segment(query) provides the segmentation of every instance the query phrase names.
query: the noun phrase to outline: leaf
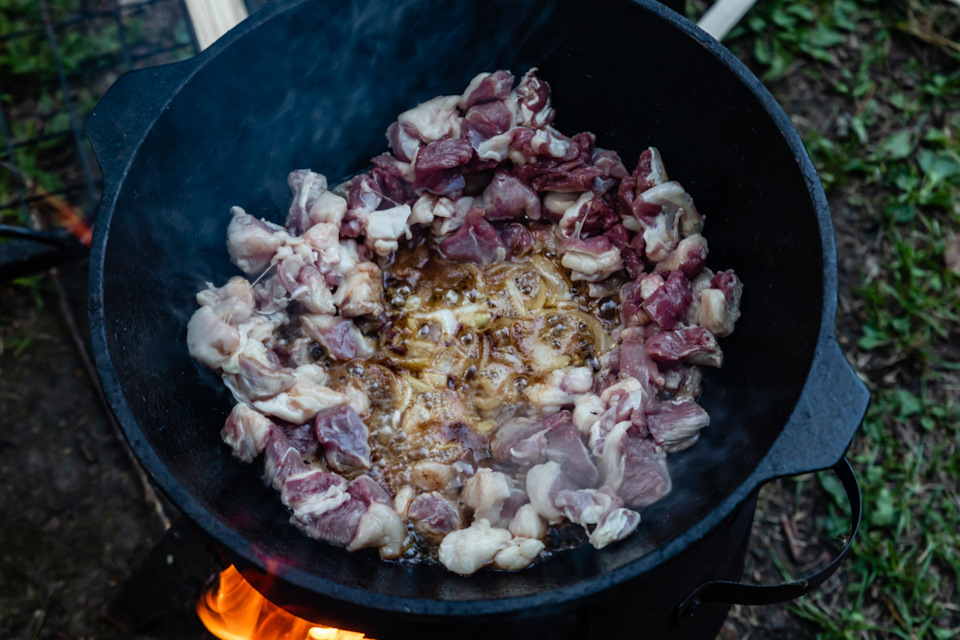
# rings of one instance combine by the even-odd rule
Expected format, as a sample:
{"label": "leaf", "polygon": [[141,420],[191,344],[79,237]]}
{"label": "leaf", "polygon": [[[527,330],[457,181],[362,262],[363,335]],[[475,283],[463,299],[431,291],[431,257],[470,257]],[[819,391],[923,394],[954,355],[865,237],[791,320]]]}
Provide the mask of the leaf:
{"label": "leaf", "polygon": [[912,222],[916,219],[916,211],[914,206],[909,204],[895,204],[897,205],[892,205],[887,208],[887,214],[894,223],[901,224]]}
{"label": "leaf", "polygon": [[772,56],[770,50],[765,41],[761,38],[756,38],[754,46],[754,56],[758,62],[765,65],[770,65]]}
{"label": "leaf", "polygon": [[866,144],[868,140],[868,135],[864,121],[862,117],[856,116],[850,120],[850,127],[856,135],[859,143],[862,144]]}
{"label": "leaf", "polygon": [[833,473],[827,472],[818,472],[817,476],[819,483],[824,491],[831,497],[833,502],[848,514],[850,506],[847,500],[846,493],[840,480]]}
{"label": "leaf", "polygon": [[822,23],[817,23],[815,27],[809,32],[809,42],[813,47],[822,49],[829,48],[842,44],[846,41],[846,36],[841,32]]}
{"label": "leaf", "polygon": [[907,389],[897,389],[892,392],[894,403],[899,406],[899,410],[898,415],[902,420],[921,413],[923,409],[921,399]]}
{"label": "leaf", "polygon": [[955,155],[945,150],[936,152],[924,149],[919,153],[918,160],[918,164],[925,174],[925,178],[935,184],[940,182],[960,172],[960,159]]}
{"label": "leaf", "polygon": [[901,191],[906,194],[909,194],[917,189],[919,185],[919,177],[913,173],[901,172],[896,172],[892,177],[892,183]]}
{"label": "leaf", "polygon": [[908,129],[904,129],[892,135],[881,144],[880,149],[888,158],[895,159],[903,159],[907,157],[912,153],[914,146],[912,139],[912,132]]}
{"label": "leaf", "polygon": [[833,56],[825,50],[820,48],[812,48],[807,51],[808,54],[815,59],[828,64],[833,64],[834,60]]}
{"label": "leaf", "polygon": [[812,21],[816,18],[814,12],[808,7],[805,5],[796,3],[790,5],[787,10],[788,11],[801,18],[808,21]]}
{"label": "leaf", "polygon": [[771,17],[772,21],[780,27],[784,29],[791,29],[795,27],[797,22],[796,18],[785,12],[780,10],[774,10],[774,11]]}
{"label": "leaf", "polygon": [[884,487],[878,492],[873,511],[870,517],[871,524],[875,526],[882,527],[889,526],[894,522],[895,516],[894,508],[891,494],[888,488]]}
{"label": "leaf", "polygon": [[764,31],[767,25],[766,21],[758,15],[754,14],[749,16],[747,20],[747,24],[752,31],[760,33]]}
{"label": "leaf", "polygon": [[884,332],[869,325],[862,325],[863,334],[857,343],[858,347],[865,350],[870,350],[887,345],[890,341],[889,336]]}
{"label": "leaf", "polygon": [[923,140],[926,142],[931,142],[943,144],[948,144],[952,139],[946,130],[934,127],[932,127],[923,135]]}

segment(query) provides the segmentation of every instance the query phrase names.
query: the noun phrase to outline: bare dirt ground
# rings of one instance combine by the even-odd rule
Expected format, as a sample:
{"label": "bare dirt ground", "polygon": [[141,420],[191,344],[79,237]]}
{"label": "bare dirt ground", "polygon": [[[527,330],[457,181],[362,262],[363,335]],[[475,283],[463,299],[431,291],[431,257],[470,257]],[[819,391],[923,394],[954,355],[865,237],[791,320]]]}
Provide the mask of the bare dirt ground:
{"label": "bare dirt ground", "polygon": [[[147,499],[134,465],[100,405],[49,281],[40,287],[40,304],[26,291],[2,286],[2,357],[0,367],[0,557],[0,637],[15,640],[51,639],[170,638],[207,637],[190,609],[195,586],[188,583],[154,602],[158,612],[168,614],[168,620],[156,624],[121,598],[128,580],[164,533],[163,522]],[[82,304],[85,276],[83,265],[64,270],[63,279],[74,304]],[[136,634],[111,616],[123,618],[127,612],[149,622]],[[108,611],[119,597],[121,606]]]}

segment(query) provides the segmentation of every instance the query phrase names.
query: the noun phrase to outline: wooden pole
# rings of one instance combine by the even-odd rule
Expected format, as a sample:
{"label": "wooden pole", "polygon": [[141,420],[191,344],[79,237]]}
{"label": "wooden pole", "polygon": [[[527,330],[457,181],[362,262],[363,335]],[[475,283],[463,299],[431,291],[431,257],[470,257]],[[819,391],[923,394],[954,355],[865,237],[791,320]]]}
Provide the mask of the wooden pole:
{"label": "wooden pole", "polygon": [[205,49],[249,15],[243,0],[185,0],[189,14],[200,48]]}
{"label": "wooden pole", "polygon": [[749,9],[755,4],[757,0],[719,0],[711,6],[697,23],[699,27],[718,40],[722,40],[742,18]]}

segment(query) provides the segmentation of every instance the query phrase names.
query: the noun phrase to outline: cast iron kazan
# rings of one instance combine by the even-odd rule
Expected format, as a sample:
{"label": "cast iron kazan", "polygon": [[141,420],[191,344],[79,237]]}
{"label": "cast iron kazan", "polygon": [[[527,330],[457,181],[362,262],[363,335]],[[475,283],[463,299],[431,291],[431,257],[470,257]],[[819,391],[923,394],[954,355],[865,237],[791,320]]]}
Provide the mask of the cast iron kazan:
{"label": "cast iron kazan", "polygon": [[[836,258],[830,214],[817,174],[788,118],[754,76],[722,46],[676,14],[649,0],[593,0],[589,3],[289,0],[258,13],[193,60],[123,75],[98,105],[87,126],[106,179],[91,260],[90,314],[97,365],[111,405],[140,461],[172,502],[211,535],[228,558],[270,599],[307,618],[360,631],[381,640],[406,637],[713,637],[731,601],[771,602],[801,595],[823,580],[833,567],[806,581],[768,589],[715,582],[738,580],[759,486],[774,478],[837,466],[859,520],[859,494],[851,470],[841,458],[865,411],[868,395],[847,364],[835,340]],[[595,131],[599,146],[617,150],[629,166],[649,144],[660,148],[671,177],[682,182],[705,214],[712,268],[734,268],[745,284],[742,315],[733,336],[723,340],[724,368],[705,374],[702,402],[713,419],[697,446],[668,460],[675,487],[669,497],[644,510],[638,534],[602,552],[586,547],[557,555],[519,573],[487,571],[463,578],[438,567],[383,562],[370,550],[354,553],[308,539],[291,526],[276,493],[261,482],[255,468],[233,460],[218,434],[232,401],[215,374],[189,359],[184,337],[196,293],[207,281],[221,283],[236,272],[224,247],[229,205],[281,223],[290,199],[286,172],[307,166],[332,178],[353,174],[387,147],[383,132],[398,113],[429,97],[459,92],[479,71],[506,68],[520,74],[532,66],[551,84],[561,132]]]}

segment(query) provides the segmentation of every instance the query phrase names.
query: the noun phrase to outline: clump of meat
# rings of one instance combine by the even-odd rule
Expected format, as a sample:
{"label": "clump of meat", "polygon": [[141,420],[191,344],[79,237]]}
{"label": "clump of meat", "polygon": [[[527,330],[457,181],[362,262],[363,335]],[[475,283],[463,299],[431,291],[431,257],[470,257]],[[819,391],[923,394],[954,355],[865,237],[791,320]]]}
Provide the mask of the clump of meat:
{"label": "clump of meat", "polygon": [[264,455],[265,481],[279,491],[295,525],[311,537],[355,549],[375,546],[385,558],[435,558],[452,571],[468,575],[487,565],[513,570],[525,568],[547,549],[547,528],[567,522],[583,527],[586,540],[598,549],[626,538],[639,526],[640,511],[672,490],[666,455],[693,446],[710,417],[698,404],[701,366],[721,366],[722,353],[716,338],[730,335],[740,314],[741,283],[732,271],[710,272],[702,215],[681,185],[669,179],[659,151],[651,146],[629,172],[615,152],[598,148],[590,132],[568,137],[554,129],[549,86],[531,70],[518,81],[507,71],[478,74],[460,96],[440,96],[402,113],[386,132],[391,152],[373,158],[373,169],[332,191],[323,175],[299,169],[287,177],[293,195],[284,226],[257,219],[235,206],[226,236],[231,261],[247,275],[201,291],[186,336],[191,355],[217,371],[238,401],[222,430],[223,440],[244,463]]}

